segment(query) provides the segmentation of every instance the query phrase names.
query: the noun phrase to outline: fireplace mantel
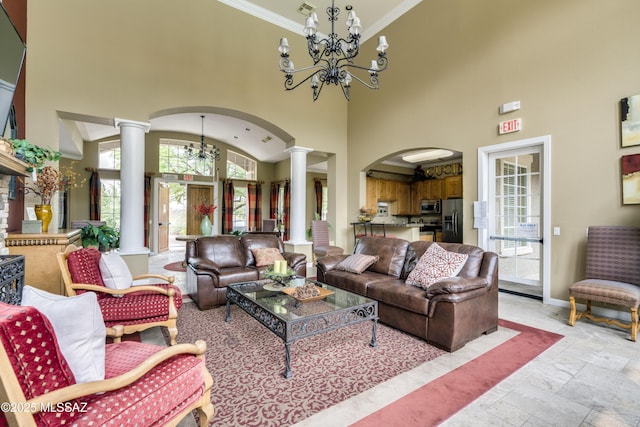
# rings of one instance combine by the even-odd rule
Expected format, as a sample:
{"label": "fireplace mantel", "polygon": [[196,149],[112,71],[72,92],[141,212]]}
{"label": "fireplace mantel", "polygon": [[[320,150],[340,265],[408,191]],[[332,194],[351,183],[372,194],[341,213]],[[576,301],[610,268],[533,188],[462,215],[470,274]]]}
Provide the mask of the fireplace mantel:
{"label": "fireplace mantel", "polygon": [[28,166],[27,164],[19,160],[11,154],[0,150],[0,175],[6,175],[27,176],[31,175],[26,170]]}

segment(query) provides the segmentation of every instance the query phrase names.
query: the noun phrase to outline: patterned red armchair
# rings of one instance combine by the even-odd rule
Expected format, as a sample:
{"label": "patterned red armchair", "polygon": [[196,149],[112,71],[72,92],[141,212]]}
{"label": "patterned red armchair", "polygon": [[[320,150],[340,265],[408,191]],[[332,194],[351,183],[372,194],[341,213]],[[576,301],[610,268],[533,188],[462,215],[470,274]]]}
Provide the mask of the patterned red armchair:
{"label": "patterned red armchair", "polygon": [[151,279],[165,281],[165,283],[151,285],[133,286],[123,289],[113,289],[106,286],[101,270],[100,262],[103,255],[95,249],[89,248],[79,248],[70,244],[63,253],[58,253],[57,256],[64,283],[67,296],[72,296],[88,291],[96,292],[106,327],[117,325],[124,325],[124,335],[138,332],[156,326],[167,327],[170,335],[171,345],[175,345],[178,332],[176,323],[178,311],[182,304],[182,296],[179,288],[173,285],[174,278],[156,274],[148,274],[133,276],[133,280],[144,279]]}
{"label": "patterned red armchair", "polygon": [[[210,400],[210,391],[213,381],[204,363],[205,342],[200,340],[193,344],[179,344],[168,348],[136,342],[124,342],[105,345],[105,379],[78,384],[60,348],[52,325],[42,313],[32,306],[15,306],[0,302],[0,394],[3,405],[0,421],[0,426],[46,426],[75,425],[79,426],[128,425],[149,426],[153,425],[174,426],[195,409],[198,413],[201,426],[206,426],[213,415],[214,410]],[[122,333],[122,327],[116,327],[114,331]]]}

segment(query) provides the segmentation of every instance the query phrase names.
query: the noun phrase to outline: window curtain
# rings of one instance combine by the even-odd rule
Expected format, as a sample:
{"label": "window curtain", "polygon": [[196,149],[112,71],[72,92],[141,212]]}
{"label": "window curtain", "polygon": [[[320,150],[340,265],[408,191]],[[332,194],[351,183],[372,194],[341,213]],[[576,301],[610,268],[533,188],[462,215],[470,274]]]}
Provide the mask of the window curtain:
{"label": "window curtain", "polygon": [[101,194],[101,184],[99,175],[98,171],[94,170],[91,175],[89,182],[90,207],[90,220],[100,221]]}
{"label": "window curtain", "polygon": [[223,190],[222,213],[222,234],[231,234],[233,230],[234,194],[234,190],[233,183],[231,180],[225,180],[223,183]]}
{"label": "window curtain", "polygon": [[248,224],[249,230],[256,230],[261,229],[262,217],[261,207],[262,203],[262,198],[261,183],[250,183],[247,184],[248,202]]}
{"label": "window curtain", "polygon": [[149,235],[150,229],[149,225],[151,197],[151,176],[145,174],[144,202],[144,243],[145,247],[149,248]]}
{"label": "window curtain", "polygon": [[277,219],[278,198],[279,188],[279,184],[272,181],[270,191],[270,199],[269,218],[273,219]]}
{"label": "window curtain", "polygon": [[289,240],[290,222],[290,184],[289,180],[286,180],[284,186],[284,199],[283,204],[284,208],[283,217],[285,228],[284,233],[283,240]]}
{"label": "window curtain", "polygon": [[322,219],[322,205],[323,199],[322,201],[323,188],[322,183],[320,179],[315,179],[314,186],[315,190],[316,208],[316,219]]}

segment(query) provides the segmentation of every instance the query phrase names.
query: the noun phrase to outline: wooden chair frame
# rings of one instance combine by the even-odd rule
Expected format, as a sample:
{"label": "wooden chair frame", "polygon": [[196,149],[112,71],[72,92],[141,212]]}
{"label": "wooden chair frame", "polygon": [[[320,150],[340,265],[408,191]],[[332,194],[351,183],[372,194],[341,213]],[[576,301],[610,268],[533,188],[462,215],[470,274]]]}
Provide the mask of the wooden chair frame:
{"label": "wooden chair frame", "polygon": [[608,326],[614,325],[622,329],[629,330],[631,335],[630,338],[634,343],[637,339],[637,335],[640,325],[638,321],[638,313],[636,307],[630,307],[631,322],[629,323],[622,322],[616,319],[596,316],[592,314],[591,300],[586,300],[586,307],[584,312],[577,311],[576,304],[576,300],[574,296],[570,296],[570,311],[569,326],[575,326],[576,321],[582,318],[588,319],[594,322],[600,323],[604,323]]}
{"label": "wooden chair frame", "polygon": [[[148,329],[157,326],[166,327],[169,333],[171,345],[175,345],[178,332],[177,325],[177,318],[178,312],[174,302],[175,294],[175,290],[149,285],[136,286],[121,290],[111,289],[100,285],[73,283],[68,267],[67,260],[69,254],[74,251],[81,248],[72,244],[67,246],[64,252],[57,254],[58,263],[62,276],[65,287],[66,296],[75,296],[77,290],[83,290],[114,295],[123,295],[143,291],[154,292],[160,294],[167,295],[169,299],[169,311],[167,320],[163,321],[151,322],[128,325],[124,325],[124,334],[130,334]],[[152,278],[163,280],[170,284],[176,279],[172,276],[167,276],[159,274],[142,274],[133,276],[133,280]]]}
{"label": "wooden chair frame", "polygon": [[[10,426],[36,426],[34,414],[38,413],[42,407],[50,407],[82,397],[97,393],[116,390],[132,384],[160,364],[170,358],[180,354],[193,354],[203,360],[206,347],[206,342],[199,340],[192,344],[177,344],[155,353],[136,367],[119,376],[104,380],[71,385],[27,400],[23,392],[4,347],[0,344],[0,402],[10,402],[23,411],[10,411],[4,413]],[[183,418],[194,410],[198,410],[200,427],[207,426],[214,413],[214,408],[211,402],[210,391],[214,381],[203,363],[205,383],[203,395],[165,425],[170,426],[176,426]],[[121,337],[123,333],[122,325],[118,325],[110,331],[115,338]]]}

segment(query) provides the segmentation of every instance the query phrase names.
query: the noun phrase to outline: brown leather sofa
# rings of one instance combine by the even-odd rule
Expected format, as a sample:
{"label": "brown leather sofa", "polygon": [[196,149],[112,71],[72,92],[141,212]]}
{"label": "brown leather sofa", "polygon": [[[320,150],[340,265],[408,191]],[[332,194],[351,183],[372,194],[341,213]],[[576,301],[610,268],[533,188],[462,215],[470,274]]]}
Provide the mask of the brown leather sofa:
{"label": "brown leather sofa", "polygon": [[258,234],[248,233],[239,237],[227,235],[204,237],[186,243],[187,270],[186,288],[188,294],[194,301],[200,310],[209,309],[226,303],[226,286],[233,283],[257,280],[263,278],[267,267],[257,267],[252,249],[263,248],[277,248],[285,259],[289,267],[299,276],[306,277],[306,255],[298,253],[289,253],[284,251],[284,246],[280,238],[272,234]]}
{"label": "brown leather sofa", "polygon": [[358,274],[336,269],[337,265],[349,255],[328,256],[317,259],[317,273],[319,281],[359,294],[378,301],[380,321],[421,338],[436,346],[452,352],[462,347],[468,342],[483,334],[494,332],[498,325],[498,256],[474,246],[452,243],[437,243],[447,251],[468,254],[468,259],[457,277],[441,280],[430,286],[428,291],[404,282],[420,258],[433,242],[420,241],[410,242],[401,239],[370,237],[362,237],[357,243],[354,253],[379,256],[379,260],[362,273]]}

